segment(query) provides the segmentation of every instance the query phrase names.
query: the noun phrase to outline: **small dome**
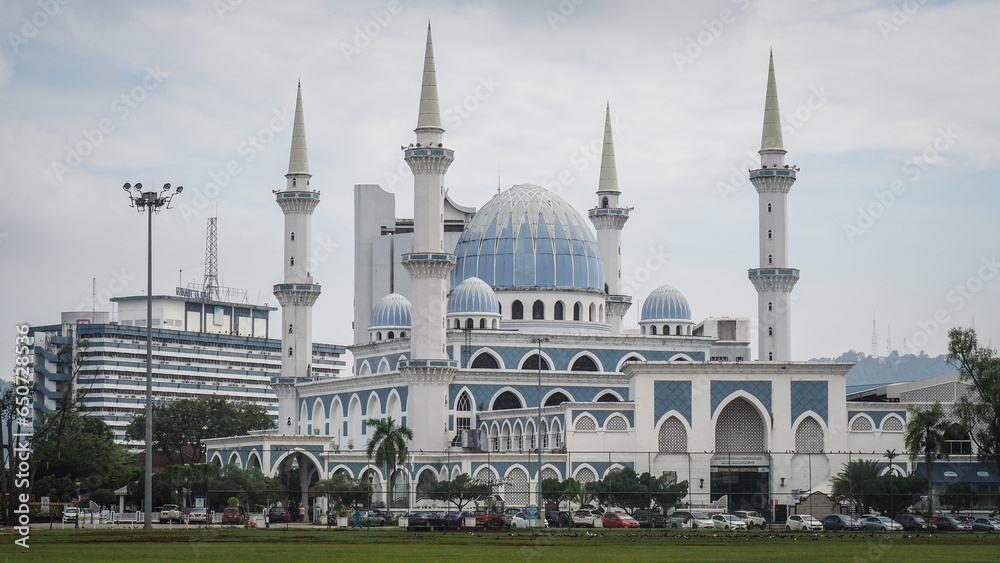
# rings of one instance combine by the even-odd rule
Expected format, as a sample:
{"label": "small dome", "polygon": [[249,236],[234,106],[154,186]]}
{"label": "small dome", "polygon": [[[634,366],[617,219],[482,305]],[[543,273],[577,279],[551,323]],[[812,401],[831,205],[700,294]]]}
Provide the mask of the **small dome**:
{"label": "small dome", "polygon": [[644,301],[642,309],[640,322],[647,321],[672,320],[691,320],[691,314],[688,302],[680,291],[668,285],[663,285],[654,290]]}
{"label": "small dome", "polygon": [[407,328],[411,326],[411,304],[409,300],[400,294],[395,293],[391,293],[380,300],[373,309],[370,323],[370,327],[384,327]]}
{"label": "small dome", "polygon": [[470,277],[461,282],[452,292],[448,299],[447,314],[500,314],[498,298],[492,288],[484,281],[476,277]]}

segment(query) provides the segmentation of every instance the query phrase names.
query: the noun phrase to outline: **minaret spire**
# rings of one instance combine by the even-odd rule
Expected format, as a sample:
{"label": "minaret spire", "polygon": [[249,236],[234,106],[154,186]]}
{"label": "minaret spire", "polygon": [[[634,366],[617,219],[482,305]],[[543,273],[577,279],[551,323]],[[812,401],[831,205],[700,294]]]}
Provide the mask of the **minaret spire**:
{"label": "minaret spire", "polygon": [[770,55],[768,77],[765,102],[765,107],[761,151],[770,150],[784,150],[781,129],[781,124],[773,59],[773,50]]}
{"label": "minaret spire", "polygon": [[301,81],[298,82],[296,105],[294,116],[288,174],[286,175],[301,175],[310,176],[308,161],[301,86]]}
{"label": "minaret spire", "polygon": [[610,112],[610,105],[608,101],[606,108],[606,113],[599,183],[598,188],[598,192],[619,192],[614,149]]}
{"label": "minaret spire", "polygon": [[799,278],[800,270],[788,267],[787,208],[787,195],[795,181],[798,167],[785,165],[785,150],[783,146],[772,52],[769,61],[768,79],[766,92],[762,146],[759,152],[761,160],[760,168],[750,171],[750,180],[759,195],[759,267],[748,270],[749,278],[758,293],[758,359],[762,361],[791,361],[791,318],[790,313],[791,293]]}
{"label": "minaret spire", "polygon": [[610,103],[606,107],[603,147],[600,174],[597,193],[598,199],[597,207],[590,209],[588,215],[595,227],[598,246],[603,259],[606,301],[607,321],[611,325],[613,334],[621,334],[624,316],[631,304],[631,297],[625,294],[621,281],[621,232],[629,216],[630,209],[619,204],[620,191],[618,185],[610,112]]}
{"label": "minaret spire", "polygon": [[419,108],[417,130],[426,129],[442,129],[440,115],[435,66],[430,22],[428,22],[427,34]]}

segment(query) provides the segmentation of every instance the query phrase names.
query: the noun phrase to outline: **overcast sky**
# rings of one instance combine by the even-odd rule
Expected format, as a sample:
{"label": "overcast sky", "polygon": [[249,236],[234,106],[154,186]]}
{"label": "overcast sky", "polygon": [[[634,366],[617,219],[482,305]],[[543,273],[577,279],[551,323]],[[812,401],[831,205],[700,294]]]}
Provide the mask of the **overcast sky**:
{"label": "overcast sky", "polygon": [[276,304],[270,288],[281,280],[283,216],[271,192],[284,186],[297,79],[302,83],[312,182],[323,198],[313,217],[314,277],[324,290],[314,310],[315,341],[349,345],[352,338],[353,184],[376,183],[397,194],[398,216],[411,217],[412,179],[398,149],[414,140],[426,24],[432,21],[445,143],[457,153],[444,182],[456,203],[479,208],[502,186],[530,183],[551,187],[583,213],[596,203],[599,151],[606,102],[611,102],[622,204],[635,208],[623,233],[623,272],[634,291],[629,323],[634,325],[644,296],[663,283],[686,294],[696,322],[713,315],[755,318],[757,298],[746,269],[758,266],[757,194],[745,177],[758,163],[769,48],[774,55],[787,161],[802,168],[789,196],[789,265],[802,271],[793,295],[793,359],[835,356],[849,349],[870,352],[874,313],[882,355],[890,326],[893,349],[945,353],[947,327],[976,325],[982,339],[1000,343],[999,113],[1000,51],[995,47],[1000,2],[837,1],[600,2],[596,0],[484,1],[273,2],[226,0],[115,3],[53,0],[0,3],[0,267],[4,302],[1,325],[13,341],[16,323],[56,324],[62,311],[92,309],[92,279],[96,277],[97,309],[109,309],[108,298],[145,292],[145,219],[128,206],[122,183],[184,185],[172,209],[154,218],[154,294],[172,294],[176,285],[203,281],[206,219],[218,208],[220,274],[224,285],[246,289],[252,302]]}

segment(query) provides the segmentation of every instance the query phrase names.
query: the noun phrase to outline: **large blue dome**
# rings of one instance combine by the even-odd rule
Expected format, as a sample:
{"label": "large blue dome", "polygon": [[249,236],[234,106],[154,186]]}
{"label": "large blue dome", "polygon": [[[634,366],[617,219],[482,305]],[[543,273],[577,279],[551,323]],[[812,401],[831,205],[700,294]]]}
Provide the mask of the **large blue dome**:
{"label": "large blue dome", "polygon": [[654,290],[645,300],[642,308],[640,321],[681,320],[691,320],[691,314],[688,302],[680,291],[668,285],[663,285]]}
{"label": "large blue dome", "polygon": [[527,288],[542,287],[604,291],[603,264],[595,237],[581,216],[564,200],[550,191],[537,186],[527,184],[515,186],[496,195],[477,212],[461,236],[455,250],[456,265],[452,272],[452,288],[470,277],[477,277],[493,288]]}
{"label": "large blue dome", "polygon": [[461,282],[452,292],[448,300],[447,313],[482,314],[500,314],[499,303],[496,295],[492,288],[484,281],[476,277],[470,277]]}
{"label": "large blue dome", "polygon": [[407,298],[397,293],[392,293],[380,299],[373,309],[370,322],[370,328],[380,327],[407,328],[411,326],[411,304]]}

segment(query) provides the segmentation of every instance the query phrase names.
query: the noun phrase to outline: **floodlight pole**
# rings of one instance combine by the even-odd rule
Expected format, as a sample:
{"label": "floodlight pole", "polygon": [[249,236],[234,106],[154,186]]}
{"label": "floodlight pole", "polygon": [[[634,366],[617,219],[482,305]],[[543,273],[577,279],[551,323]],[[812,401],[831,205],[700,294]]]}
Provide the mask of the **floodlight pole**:
{"label": "floodlight pole", "polygon": [[[128,195],[131,207],[135,208],[138,213],[147,213],[147,279],[146,354],[145,443],[144,518],[143,529],[152,529],[152,428],[153,424],[152,407],[152,217],[154,213],[158,214],[165,205],[168,210],[173,196],[182,192],[184,187],[178,186],[172,193],[170,183],[165,184],[160,192],[152,191],[142,192],[142,183],[136,183],[134,187],[127,182],[123,187]],[[134,196],[131,190],[135,191]]]}
{"label": "floodlight pole", "polygon": [[538,452],[538,489],[537,493],[539,526],[544,527],[545,519],[543,504],[542,477],[542,435],[541,431],[542,403],[541,364],[542,366],[541,346],[543,342],[548,342],[549,338],[543,337],[539,337],[534,340],[537,344],[537,372],[538,376],[537,395],[537,416],[536,427],[538,435],[538,440],[537,444]]}

